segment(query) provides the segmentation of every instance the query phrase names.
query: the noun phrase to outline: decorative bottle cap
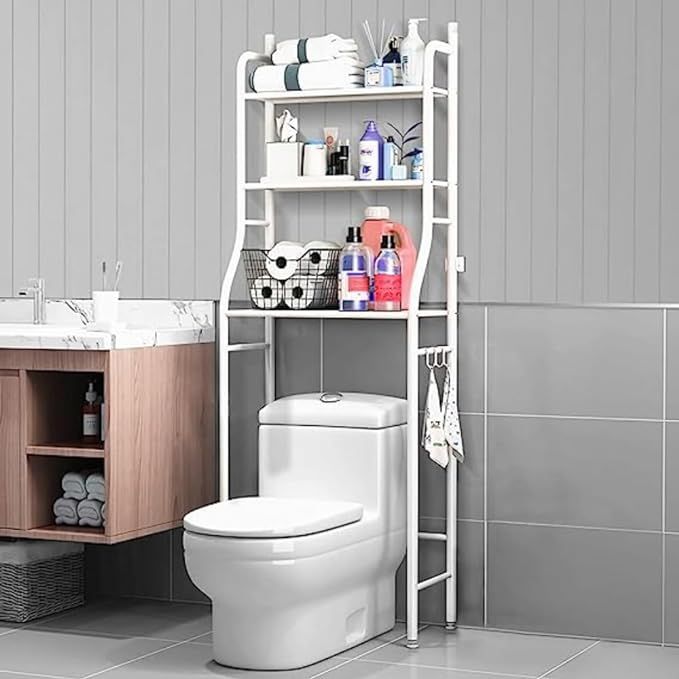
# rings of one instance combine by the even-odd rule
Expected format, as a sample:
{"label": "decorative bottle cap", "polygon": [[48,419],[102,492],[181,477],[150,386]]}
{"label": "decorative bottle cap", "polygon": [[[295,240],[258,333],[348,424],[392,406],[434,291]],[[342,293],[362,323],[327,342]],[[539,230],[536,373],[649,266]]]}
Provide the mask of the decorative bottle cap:
{"label": "decorative bottle cap", "polygon": [[361,229],[360,226],[349,226],[348,229],[346,240],[347,243],[361,243],[362,241]]}

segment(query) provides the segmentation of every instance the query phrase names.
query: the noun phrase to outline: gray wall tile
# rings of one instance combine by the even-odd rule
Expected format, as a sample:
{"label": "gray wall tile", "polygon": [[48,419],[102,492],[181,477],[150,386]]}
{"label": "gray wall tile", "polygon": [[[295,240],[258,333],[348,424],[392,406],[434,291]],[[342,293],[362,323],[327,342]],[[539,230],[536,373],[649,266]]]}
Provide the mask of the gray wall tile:
{"label": "gray wall tile", "polygon": [[489,518],[498,520],[636,529],[661,530],[661,423],[540,418],[490,417],[488,424],[488,504]]}
{"label": "gray wall tile", "polygon": [[668,419],[675,419],[679,420],[679,352],[674,349],[679,346],[679,311],[671,310],[667,312],[667,346],[668,350],[667,357],[667,415]]}
{"label": "gray wall tile", "polygon": [[[479,626],[483,624],[483,572],[478,565],[483,563],[483,524],[479,522],[458,521],[458,623],[464,625]],[[445,623],[445,585],[441,583],[421,592],[419,597],[420,607],[420,620],[424,622]],[[426,542],[420,541],[420,580],[439,574],[445,570],[445,555],[443,543]],[[405,583],[406,569],[404,560],[397,574],[397,619],[405,620],[406,594]],[[422,530],[445,531],[443,521],[421,521]]]}
{"label": "gray wall tile", "polygon": [[490,626],[557,633],[659,642],[661,634],[661,536],[657,534],[490,523],[489,527],[488,622]]}
{"label": "gray wall tile", "polygon": [[666,424],[666,524],[667,530],[672,531],[679,532],[679,423],[672,422]]}
{"label": "gray wall tile", "polygon": [[[464,519],[483,519],[484,504],[483,487],[484,467],[483,434],[483,416],[466,415],[461,417],[461,425],[464,443],[465,459],[463,463],[458,465],[458,517]],[[422,449],[419,458],[419,474],[420,512],[422,517],[445,517],[446,493],[446,471],[429,459]]]}
{"label": "gray wall tile", "polygon": [[493,307],[489,309],[488,385],[489,411],[498,413],[553,414],[644,418],[657,418],[661,417],[662,312],[653,310],[614,310],[566,308]]}
{"label": "gray wall tile", "polygon": [[321,349],[320,342],[322,321],[297,319],[293,320],[280,320],[276,322],[277,359],[276,364],[276,385],[277,397],[301,393],[319,391],[321,378],[320,363]]}
{"label": "gray wall tile", "polygon": [[679,535],[668,535],[666,538],[666,580],[665,623],[665,639],[667,643],[679,644]]}

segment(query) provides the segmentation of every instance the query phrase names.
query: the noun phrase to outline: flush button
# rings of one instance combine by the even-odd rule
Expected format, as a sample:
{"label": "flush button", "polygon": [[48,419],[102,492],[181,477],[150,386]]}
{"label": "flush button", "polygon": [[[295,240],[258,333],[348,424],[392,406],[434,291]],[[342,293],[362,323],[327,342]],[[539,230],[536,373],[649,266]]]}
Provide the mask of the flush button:
{"label": "flush button", "polygon": [[339,402],[343,398],[343,394],[339,392],[326,392],[320,395],[320,400],[325,403],[332,403]]}

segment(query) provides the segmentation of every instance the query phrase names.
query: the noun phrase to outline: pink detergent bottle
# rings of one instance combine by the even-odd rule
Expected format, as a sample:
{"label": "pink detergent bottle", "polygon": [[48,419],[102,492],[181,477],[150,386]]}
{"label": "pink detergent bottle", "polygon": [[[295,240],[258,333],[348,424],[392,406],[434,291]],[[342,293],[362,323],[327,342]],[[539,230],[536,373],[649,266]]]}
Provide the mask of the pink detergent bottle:
{"label": "pink detergent bottle", "polygon": [[408,309],[411,284],[417,256],[416,248],[408,230],[404,225],[390,220],[390,209],[385,206],[367,206],[364,212],[364,220],[361,226],[361,230],[363,237],[363,243],[373,252],[373,257],[380,252],[381,238],[383,234],[394,234],[396,242],[396,249],[401,265],[402,294],[401,299],[401,309]]}

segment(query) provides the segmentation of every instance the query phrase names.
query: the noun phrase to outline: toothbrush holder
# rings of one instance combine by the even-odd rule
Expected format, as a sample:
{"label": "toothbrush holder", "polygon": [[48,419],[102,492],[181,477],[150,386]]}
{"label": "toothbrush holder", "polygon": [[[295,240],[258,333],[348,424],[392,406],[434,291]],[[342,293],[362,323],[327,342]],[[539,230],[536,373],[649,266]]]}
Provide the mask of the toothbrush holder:
{"label": "toothbrush holder", "polygon": [[119,291],[93,291],[92,295],[93,303],[93,317],[94,325],[97,329],[104,330],[111,330],[117,325],[118,321]]}

